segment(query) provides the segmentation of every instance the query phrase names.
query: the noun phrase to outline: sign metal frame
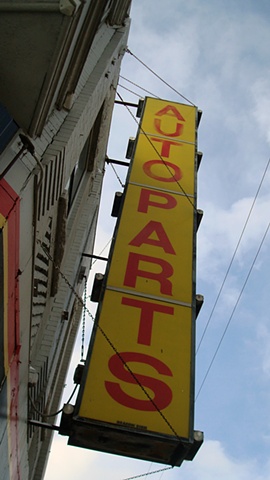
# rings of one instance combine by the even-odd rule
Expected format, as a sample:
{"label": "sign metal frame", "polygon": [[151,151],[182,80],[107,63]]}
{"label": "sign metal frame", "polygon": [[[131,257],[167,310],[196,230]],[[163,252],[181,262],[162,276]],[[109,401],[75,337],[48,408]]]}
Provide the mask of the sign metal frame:
{"label": "sign metal frame", "polygon": [[156,462],[179,466],[184,459],[192,460],[203,440],[203,433],[194,431],[195,326],[196,305],[197,155],[197,132],[198,112],[196,107],[147,97],[136,140],[136,144],[124,191],[122,204],[116,225],[100,300],[91,338],[86,362],[72,419],[63,414],[61,422],[60,433],[66,434],[66,423],[70,424],[68,444]]}

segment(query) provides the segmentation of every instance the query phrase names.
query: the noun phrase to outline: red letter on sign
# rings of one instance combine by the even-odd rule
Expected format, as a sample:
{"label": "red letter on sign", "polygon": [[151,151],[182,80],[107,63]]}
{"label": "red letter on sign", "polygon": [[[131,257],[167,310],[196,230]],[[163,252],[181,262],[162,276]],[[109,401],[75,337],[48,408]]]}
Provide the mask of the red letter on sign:
{"label": "red letter on sign", "polygon": [[139,329],[137,342],[138,344],[151,345],[151,341],[153,322],[154,312],[165,313],[163,314],[174,315],[174,308],[169,306],[156,303],[147,302],[131,298],[123,297],[121,303],[124,305],[142,309],[141,310]]}
{"label": "red letter on sign", "polygon": [[[139,254],[131,252],[130,251],[126,271],[124,285],[135,288],[136,282],[137,277],[147,278],[160,282],[160,293],[168,295],[172,295],[172,283],[167,279],[174,274],[172,265],[165,260],[154,257]],[[146,263],[159,265],[161,268],[161,272],[157,273],[143,270],[139,269],[139,262],[146,262]]]}
{"label": "red letter on sign", "polygon": [[[146,175],[159,181],[166,182],[172,182],[179,181],[182,177],[183,175],[181,169],[176,165],[170,162],[165,161],[161,160],[152,160],[145,162],[143,165],[143,170]],[[154,174],[151,170],[153,165],[162,165],[164,170],[168,172],[168,176],[165,177]]]}
{"label": "red letter on sign", "polygon": [[[182,132],[184,125],[180,123],[177,123],[175,132],[166,132],[162,130],[161,129],[161,120],[159,119],[154,119],[154,124],[156,131],[162,135],[172,137],[180,136]],[[174,117],[178,120],[183,121],[185,121],[181,114],[180,113],[175,107],[171,105],[168,105],[154,115],[158,116],[162,116],[166,115]]]}
{"label": "red letter on sign", "polygon": [[[167,253],[176,255],[171,243],[161,223],[154,221],[150,221],[133,239],[129,244],[135,246],[139,247],[143,244],[147,244],[162,248]],[[149,237],[155,232],[157,237],[157,239]]]}
{"label": "red letter on sign", "polygon": [[179,146],[183,146],[182,145],[181,143],[163,139],[161,138],[151,137],[151,141],[161,142],[162,144],[161,152],[161,156],[164,157],[168,158],[170,155],[170,149],[171,145]]}
{"label": "red letter on sign", "polygon": [[[161,380],[140,374],[133,374],[124,366],[129,362],[135,362],[150,365],[160,374],[168,376],[172,376],[171,370],[161,361],[151,356],[145,354],[133,352],[123,352],[118,355],[116,354],[111,357],[108,365],[111,372],[118,379],[131,384],[137,384],[140,391],[140,388],[145,399],[134,398],[123,391],[118,383],[107,381],[105,381],[105,387],[110,396],[118,403],[126,407],[143,411],[155,411],[164,409],[172,402],[172,392],[169,386]],[[145,392],[141,389],[140,384],[145,389],[147,388],[151,389],[154,394],[153,398],[148,397]]]}
{"label": "red letter on sign", "polygon": [[174,117],[178,120],[182,121],[186,121],[185,120],[181,114],[174,105],[168,105],[162,109],[154,114],[157,116],[162,116],[166,115]]}
{"label": "red letter on sign", "polygon": [[[177,204],[176,198],[167,193],[162,192],[158,191],[155,191],[142,188],[141,190],[138,208],[138,211],[143,213],[147,213],[148,211],[148,206],[152,206],[154,207],[166,209],[170,209],[174,208]],[[157,202],[157,201],[150,200],[150,197],[158,197],[167,201],[165,202],[161,201]]]}

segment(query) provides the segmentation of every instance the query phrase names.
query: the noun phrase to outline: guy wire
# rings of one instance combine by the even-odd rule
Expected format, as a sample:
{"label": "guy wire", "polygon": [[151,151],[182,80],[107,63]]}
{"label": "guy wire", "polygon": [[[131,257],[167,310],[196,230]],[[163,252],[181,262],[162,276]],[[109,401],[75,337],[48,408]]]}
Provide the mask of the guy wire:
{"label": "guy wire", "polygon": [[[144,387],[139,381],[129,366],[125,361],[103,329],[98,323],[95,323],[96,328],[97,328],[120,360],[132,377],[139,386],[159,414],[178,440],[182,441],[181,440],[176,431],[168,420],[150,396],[147,391]],[[61,270],[58,265],[55,264],[54,260],[44,244],[38,239],[37,240],[46,255],[53,264],[56,269],[58,270],[60,275],[71,290],[76,298],[84,308],[84,302],[73,286],[71,284],[65,275]],[[94,323],[94,318],[87,306],[85,304],[85,309],[88,314]]]}

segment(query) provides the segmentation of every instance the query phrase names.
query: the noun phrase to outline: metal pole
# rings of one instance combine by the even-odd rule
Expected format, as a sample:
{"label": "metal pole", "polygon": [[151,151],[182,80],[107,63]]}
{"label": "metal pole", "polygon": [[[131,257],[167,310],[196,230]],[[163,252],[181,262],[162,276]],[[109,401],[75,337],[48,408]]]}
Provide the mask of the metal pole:
{"label": "metal pole", "polygon": [[28,422],[29,424],[37,427],[44,428],[51,430],[60,431],[60,427],[56,425],[51,424],[43,422],[41,422],[34,420],[29,420]]}
{"label": "metal pole", "polygon": [[99,256],[92,254],[82,253],[82,256],[85,257],[92,258],[105,261],[108,261],[108,258]]}

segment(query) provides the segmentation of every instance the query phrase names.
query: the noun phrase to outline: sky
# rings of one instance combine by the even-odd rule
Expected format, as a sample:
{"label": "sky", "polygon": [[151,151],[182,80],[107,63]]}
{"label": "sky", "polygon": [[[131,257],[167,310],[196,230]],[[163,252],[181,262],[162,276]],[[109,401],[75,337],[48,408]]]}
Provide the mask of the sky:
{"label": "sky", "polygon": [[[165,3],[158,0],[133,0],[131,15],[132,23],[128,46],[131,52],[173,87],[172,89],[158,79],[130,53],[126,53],[123,61],[118,91],[125,101],[135,102],[146,94],[139,86],[161,98],[186,103],[175,90],[183,95],[203,111],[198,133],[198,149],[204,153],[198,176],[198,207],[205,212],[197,237],[197,293],[203,294],[205,301],[196,323],[197,348],[196,369],[195,429],[204,431],[204,443],[193,461],[185,463],[180,467],[150,475],[151,471],[158,470],[165,466],[67,446],[67,438],[55,434],[45,480],[60,478],[67,480],[91,478],[95,480],[123,480],[136,475],[143,475],[158,480],[228,480],[270,480],[270,414],[270,345],[269,276],[270,168],[268,164],[270,156],[270,28],[270,5],[268,0],[188,0],[171,0]],[[115,220],[111,216],[107,206],[112,204],[114,192],[123,190],[111,166],[107,166],[106,170],[95,253],[105,255],[109,252],[103,249],[111,238]],[[129,136],[136,136],[137,126],[126,107],[116,105],[108,149],[108,157],[124,160]],[[71,372],[80,360],[80,331],[78,344],[73,356]],[[63,397],[65,402],[74,386],[69,377]],[[124,184],[126,172],[125,167],[116,167],[118,177]],[[103,273],[105,266],[97,262],[95,268]],[[92,321],[87,318],[87,333],[90,334]],[[94,313],[94,306],[89,303],[89,310]]]}

